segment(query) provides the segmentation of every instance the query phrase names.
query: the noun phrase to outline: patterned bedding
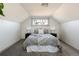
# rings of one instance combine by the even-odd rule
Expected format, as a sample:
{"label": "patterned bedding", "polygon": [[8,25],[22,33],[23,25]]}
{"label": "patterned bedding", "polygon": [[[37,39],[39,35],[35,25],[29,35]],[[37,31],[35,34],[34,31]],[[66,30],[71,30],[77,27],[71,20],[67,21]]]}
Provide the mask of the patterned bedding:
{"label": "patterned bedding", "polygon": [[35,45],[39,45],[37,46],[42,45],[42,46],[45,45],[43,46],[48,45],[55,46],[60,45],[58,38],[55,37],[49,34],[32,34],[24,41],[23,45],[24,49],[28,46]]}

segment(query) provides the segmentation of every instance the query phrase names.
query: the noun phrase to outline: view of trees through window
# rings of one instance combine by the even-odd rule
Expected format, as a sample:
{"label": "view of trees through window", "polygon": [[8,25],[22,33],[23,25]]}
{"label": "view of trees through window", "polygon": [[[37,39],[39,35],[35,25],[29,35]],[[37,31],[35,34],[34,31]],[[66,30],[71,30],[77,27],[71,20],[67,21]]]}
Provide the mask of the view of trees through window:
{"label": "view of trees through window", "polygon": [[32,18],[32,25],[48,25],[48,18],[43,18],[39,17],[41,18]]}

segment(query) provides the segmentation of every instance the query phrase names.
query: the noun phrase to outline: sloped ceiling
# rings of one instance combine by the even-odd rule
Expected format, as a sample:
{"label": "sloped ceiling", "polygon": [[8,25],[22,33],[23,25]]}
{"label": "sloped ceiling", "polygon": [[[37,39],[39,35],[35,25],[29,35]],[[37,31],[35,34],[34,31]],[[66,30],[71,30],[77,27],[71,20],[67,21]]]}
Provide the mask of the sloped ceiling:
{"label": "sloped ceiling", "polygon": [[27,3],[23,4],[25,3],[21,4],[24,8],[25,10],[29,12],[30,15],[39,16],[47,16],[52,15],[52,12],[53,14],[56,10],[57,9],[61,6],[61,3],[54,3],[50,4],[52,3],[48,4],[48,7],[42,6],[41,3],[34,3],[36,4],[32,3],[29,3],[25,4]]}
{"label": "sloped ceiling", "polygon": [[32,15],[35,16],[51,16],[55,18],[58,22],[63,23],[69,21],[75,20],[79,20],[79,4],[77,3],[73,4],[75,3],[62,3],[64,4],[58,3],[49,3],[48,6],[49,7],[41,6],[41,3],[8,3],[3,5],[5,5],[4,11],[3,9],[5,16],[6,17],[0,16],[0,18],[7,20],[18,22],[22,22],[28,18],[28,17]]}
{"label": "sloped ceiling", "polygon": [[41,6],[41,3],[35,3],[37,4],[31,3],[28,4],[24,3],[26,4],[21,4],[25,10],[29,12],[30,15],[39,16],[51,16],[55,18],[55,20],[61,23],[62,23],[74,20],[78,20],[79,18],[79,3],[62,3],[64,4],[60,3],[49,3],[48,6],[49,7]]}
{"label": "sloped ceiling", "polygon": [[2,16],[0,16],[1,19],[11,21],[17,22],[21,22],[28,18],[28,14],[20,4],[16,3],[8,3],[4,4],[4,8],[3,11],[5,15],[4,17]]}
{"label": "sloped ceiling", "polygon": [[58,9],[57,9],[53,15],[53,17],[55,17],[58,21],[62,22],[61,23],[70,21],[75,20],[79,20],[79,3],[69,3],[71,4],[65,3],[67,4],[62,4],[62,6]]}

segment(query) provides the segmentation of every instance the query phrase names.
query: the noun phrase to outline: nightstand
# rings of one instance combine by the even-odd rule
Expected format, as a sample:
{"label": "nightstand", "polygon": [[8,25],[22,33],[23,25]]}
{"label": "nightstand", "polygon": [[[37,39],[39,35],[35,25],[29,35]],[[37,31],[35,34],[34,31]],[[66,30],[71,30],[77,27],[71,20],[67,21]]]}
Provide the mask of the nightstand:
{"label": "nightstand", "polygon": [[30,33],[26,33],[25,35],[25,39],[30,35],[32,34]]}
{"label": "nightstand", "polygon": [[49,33],[52,35],[56,37],[57,37],[57,33]]}

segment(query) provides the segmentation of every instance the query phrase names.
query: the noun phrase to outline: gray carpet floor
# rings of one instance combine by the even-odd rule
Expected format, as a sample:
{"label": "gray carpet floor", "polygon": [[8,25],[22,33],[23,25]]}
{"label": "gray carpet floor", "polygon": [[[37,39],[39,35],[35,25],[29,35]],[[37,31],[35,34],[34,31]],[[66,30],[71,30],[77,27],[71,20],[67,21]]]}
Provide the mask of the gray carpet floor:
{"label": "gray carpet floor", "polygon": [[21,40],[15,44],[7,49],[8,50],[3,51],[0,55],[1,56],[79,56],[79,51],[76,50],[70,46],[62,42],[61,43],[62,49],[62,53],[58,53],[60,52],[56,53],[52,54],[54,53],[50,53],[42,52],[43,53],[35,52],[27,53],[27,52],[23,50],[22,45],[24,41],[25,40]]}

